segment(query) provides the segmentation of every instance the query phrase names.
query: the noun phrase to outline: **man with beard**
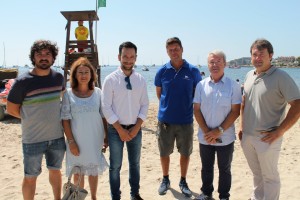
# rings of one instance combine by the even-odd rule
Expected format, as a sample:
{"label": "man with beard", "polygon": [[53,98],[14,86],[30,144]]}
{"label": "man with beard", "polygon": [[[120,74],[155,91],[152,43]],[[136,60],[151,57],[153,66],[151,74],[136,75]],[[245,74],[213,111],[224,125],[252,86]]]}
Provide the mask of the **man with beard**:
{"label": "man with beard", "polygon": [[23,74],[17,78],[8,96],[7,108],[7,112],[11,115],[21,119],[22,129],[22,143],[23,151],[24,177],[22,187],[23,199],[30,200],[34,199],[37,177],[41,172],[41,166],[43,155],[45,155],[46,162],[49,173],[49,181],[52,187],[55,200],[61,199],[61,192],[62,180],[60,171],[65,151],[65,144],[60,117],[60,97],[63,87],[64,77],[50,68],[54,62],[58,53],[58,49],[56,45],[49,41],[45,40],[39,40],[34,42],[29,56],[34,67],[32,71]]}
{"label": "man with beard", "polygon": [[120,172],[122,165],[124,143],[126,143],[128,153],[129,169],[129,182],[131,189],[131,200],[142,200],[139,193],[140,184],[140,162],[142,134],[141,126],[147,115],[149,103],[147,92],[146,81],[142,76],[133,69],[137,55],[137,48],[132,42],[124,42],[119,47],[119,52],[118,59],[120,62],[120,67],[106,77],[103,84],[102,105],[102,111],[108,123],[108,138],[110,150],[110,165],[109,174],[111,194],[112,200],[121,200],[120,181]]}

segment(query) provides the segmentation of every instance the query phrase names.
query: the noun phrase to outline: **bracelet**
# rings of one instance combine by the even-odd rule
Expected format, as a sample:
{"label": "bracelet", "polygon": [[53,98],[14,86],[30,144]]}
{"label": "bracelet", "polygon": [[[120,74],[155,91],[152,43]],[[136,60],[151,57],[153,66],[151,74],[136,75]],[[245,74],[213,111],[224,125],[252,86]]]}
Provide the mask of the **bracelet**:
{"label": "bracelet", "polygon": [[76,142],[72,139],[68,139],[67,141],[69,145],[70,144],[74,143]]}

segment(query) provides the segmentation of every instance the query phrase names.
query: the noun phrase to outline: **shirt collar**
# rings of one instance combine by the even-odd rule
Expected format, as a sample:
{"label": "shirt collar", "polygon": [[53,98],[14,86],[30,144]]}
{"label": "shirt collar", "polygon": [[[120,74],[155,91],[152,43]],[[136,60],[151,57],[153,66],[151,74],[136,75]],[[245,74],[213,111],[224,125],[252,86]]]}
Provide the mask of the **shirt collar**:
{"label": "shirt collar", "polygon": [[277,67],[272,65],[265,73],[269,75],[273,73],[277,68]]}
{"label": "shirt collar", "polygon": [[[188,64],[186,60],[184,58],[183,61],[182,67],[184,68],[188,68]],[[174,69],[174,68],[171,63],[171,61],[169,61],[166,65],[167,69],[172,69],[170,68]]]}
{"label": "shirt collar", "polygon": [[[260,73],[263,74],[269,75],[272,74],[277,68],[277,67],[272,65],[267,71]],[[253,75],[257,75],[256,70],[254,70]]]}
{"label": "shirt collar", "polygon": [[[220,82],[225,83],[226,80],[225,75],[224,73],[221,79],[218,83]],[[214,80],[210,77],[212,76],[207,77],[209,78],[209,82],[214,83],[215,84]]]}
{"label": "shirt collar", "polygon": [[[118,69],[118,74],[123,76],[126,77],[128,76],[126,75],[125,75],[121,68],[121,66],[119,66]],[[132,72],[130,76],[135,73],[135,69],[133,67]]]}

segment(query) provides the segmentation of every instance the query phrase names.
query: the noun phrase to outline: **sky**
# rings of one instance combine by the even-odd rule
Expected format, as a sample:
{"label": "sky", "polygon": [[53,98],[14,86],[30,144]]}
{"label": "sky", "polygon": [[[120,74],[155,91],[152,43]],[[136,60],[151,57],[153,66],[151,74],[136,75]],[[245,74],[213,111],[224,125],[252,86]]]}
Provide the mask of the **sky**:
{"label": "sky", "polygon": [[[300,16],[300,0],[253,0],[249,1],[243,0],[184,0],[107,0],[107,6],[98,10],[99,21],[94,29],[96,35],[99,54],[99,64],[118,65],[118,49],[120,44],[125,41],[130,41],[136,44],[138,49],[137,65],[160,65],[169,61],[166,51],[165,43],[168,38],[176,36],[181,39],[184,51],[183,56],[187,61],[195,65],[199,64],[206,65],[207,61],[207,54],[211,51],[216,49],[224,51],[227,57],[227,61],[238,58],[250,56],[249,49],[253,41],[258,38],[267,38],[274,46],[274,57],[283,56],[300,56],[300,28],[299,24]],[[56,42],[60,50],[56,65],[63,65],[66,37],[66,19],[61,15],[60,11],[96,10],[96,0],[14,0],[2,0],[1,5],[0,19],[2,20],[0,31],[0,66],[4,61],[4,46],[6,66],[31,64],[28,57],[32,43],[38,39],[46,39]],[[75,39],[73,30],[77,25],[76,21],[72,25],[71,39]]]}

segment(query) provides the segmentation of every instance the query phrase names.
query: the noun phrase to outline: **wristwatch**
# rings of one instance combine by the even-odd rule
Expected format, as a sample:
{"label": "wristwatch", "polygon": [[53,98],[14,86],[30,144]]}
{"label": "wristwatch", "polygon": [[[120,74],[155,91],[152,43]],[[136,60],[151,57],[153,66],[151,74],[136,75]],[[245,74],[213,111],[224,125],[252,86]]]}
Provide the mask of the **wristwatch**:
{"label": "wristwatch", "polygon": [[218,128],[221,134],[223,134],[224,133],[224,129],[220,126]]}

